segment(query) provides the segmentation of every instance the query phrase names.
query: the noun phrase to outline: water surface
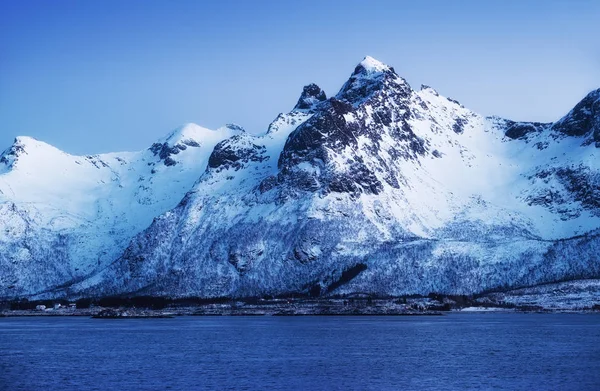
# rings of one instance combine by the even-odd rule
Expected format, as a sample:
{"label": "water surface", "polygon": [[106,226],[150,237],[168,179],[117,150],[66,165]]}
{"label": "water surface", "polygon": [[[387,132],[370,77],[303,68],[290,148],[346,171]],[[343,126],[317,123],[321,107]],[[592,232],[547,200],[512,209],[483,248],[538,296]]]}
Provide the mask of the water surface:
{"label": "water surface", "polygon": [[57,390],[372,390],[600,390],[600,314],[463,314],[434,317],[183,317],[172,319],[149,319],[111,320],[68,317],[0,318],[0,390],[50,391]]}

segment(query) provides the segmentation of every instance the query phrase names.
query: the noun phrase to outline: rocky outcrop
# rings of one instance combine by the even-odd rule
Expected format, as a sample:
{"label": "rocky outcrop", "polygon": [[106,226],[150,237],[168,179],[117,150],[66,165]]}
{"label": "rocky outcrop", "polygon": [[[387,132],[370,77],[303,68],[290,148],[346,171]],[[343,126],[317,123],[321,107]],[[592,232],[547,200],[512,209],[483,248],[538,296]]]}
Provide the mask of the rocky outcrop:
{"label": "rocky outcrop", "polygon": [[564,117],[552,126],[552,130],[562,135],[574,137],[584,137],[584,145],[593,144],[600,149],[600,89],[591,92],[580,102]]}
{"label": "rocky outcrop", "polygon": [[265,156],[266,150],[265,146],[253,143],[253,137],[246,134],[241,134],[232,137],[217,144],[209,158],[208,163],[208,168],[217,170],[232,169],[236,171],[243,167],[246,164],[250,162],[262,162],[270,157]]}
{"label": "rocky outcrop", "polygon": [[325,92],[321,90],[322,89],[313,83],[304,87],[301,95],[295,107],[296,110],[310,110],[314,108],[317,104],[326,100],[326,96]]}

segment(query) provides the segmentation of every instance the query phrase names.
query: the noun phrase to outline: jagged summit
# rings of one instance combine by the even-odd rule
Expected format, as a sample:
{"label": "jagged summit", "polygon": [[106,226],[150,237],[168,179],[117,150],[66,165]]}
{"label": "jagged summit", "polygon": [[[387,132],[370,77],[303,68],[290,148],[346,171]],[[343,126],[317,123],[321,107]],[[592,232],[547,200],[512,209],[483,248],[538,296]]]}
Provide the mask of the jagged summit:
{"label": "jagged summit", "polygon": [[410,93],[411,89],[408,83],[402,78],[396,74],[395,70],[391,67],[386,65],[371,57],[368,56],[357,65],[347,82],[342,87],[336,96],[336,99],[355,105],[359,105],[366,100],[373,94],[384,89],[395,90],[406,96]]}
{"label": "jagged summit", "polygon": [[355,73],[361,72],[363,71],[369,74],[385,72],[394,69],[376,59],[370,56],[366,56],[359,64],[355,70]]}
{"label": "jagged summit", "polygon": [[68,154],[47,143],[28,136],[19,136],[15,138],[12,146],[0,154],[0,164],[4,163],[5,167],[12,168],[16,167],[15,162],[23,160],[19,158],[32,154],[31,159],[34,159],[30,163],[34,165],[39,163],[39,157],[42,156],[49,158],[60,155],[68,155]]}
{"label": "jagged summit", "polygon": [[189,148],[194,148],[203,147],[212,148],[220,141],[236,134],[243,133],[244,129],[232,123],[215,130],[208,129],[192,123],[187,123],[177,128],[166,137],[151,145],[149,150],[163,162],[165,166],[173,166],[177,164],[179,160],[175,155],[178,155]]}
{"label": "jagged summit", "polygon": [[13,144],[10,148],[52,148],[56,149],[55,147],[45,142],[30,136],[17,136],[14,140]]}
{"label": "jagged summit", "polygon": [[391,67],[367,55],[355,68],[352,74],[351,73],[351,78],[377,78],[386,75],[390,76],[397,75],[393,67]]}
{"label": "jagged summit", "polygon": [[297,110],[309,110],[313,108],[317,104],[327,99],[324,91],[320,87],[313,83],[305,86],[301,95],[294,109]]}

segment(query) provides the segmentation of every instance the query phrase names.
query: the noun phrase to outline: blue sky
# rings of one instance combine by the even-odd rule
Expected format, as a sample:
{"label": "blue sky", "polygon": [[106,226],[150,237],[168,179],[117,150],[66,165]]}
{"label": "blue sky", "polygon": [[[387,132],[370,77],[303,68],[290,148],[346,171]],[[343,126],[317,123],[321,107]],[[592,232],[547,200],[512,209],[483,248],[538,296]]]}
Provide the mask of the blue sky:
{"label": "blue sky", "polygon": [[278,113],[291,110],[305,84],[316,82],[330,95],[334,95],[364,55],[370,55],[394,67],[415,88],[425,83],[482,114],[494,114],[518,120],[552,121],[561,117],[589,91],[600,87],[600,1],[564,1],[250,1],[26,1],[0,1],[0,150],[9,147],[16,135],[30,135],[74,154],[143,149],[182,123],[194,122],[212,129],[234,121],[252,132],[263,132]]}

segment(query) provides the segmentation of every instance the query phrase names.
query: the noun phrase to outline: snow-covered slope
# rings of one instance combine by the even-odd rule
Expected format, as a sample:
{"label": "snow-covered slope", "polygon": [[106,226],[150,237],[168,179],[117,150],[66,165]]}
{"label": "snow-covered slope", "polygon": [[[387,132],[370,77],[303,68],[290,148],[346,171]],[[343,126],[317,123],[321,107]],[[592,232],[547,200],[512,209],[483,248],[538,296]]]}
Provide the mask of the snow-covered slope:
{"label": "snow-covered slope", "polygon": [[598,277],[600,270],[598,229],[600,225],[599,102],[600,90],[594,91],[562,119],[553,124],[527,123],[484,117],[424,86],[417,92],[391,68],[368,56],[359,64],[337,95],[328,99],[316,85],[307,86],[293,111],[279,116],[263,136],[238,135],[218,143],[209,159],[208,167],[195,186],[177,207],[156,219],[148,229],[135,237],[122,256],[108,268],[70,289],[71,294],[98,295],[130,293],[177,296],[245,296],[302,293],[312,294],[365,292],[378,294],[469,293],[578,278]]}
{"label": "snow-covered slope", "polygon": [[233,125],[212,131],[193,124],[188,124],[179,128],[144,151],[116,153],[88,156],[72,156],[40,141],[27,137],[18,137],[11,148],[0,156],[0,297],[37,292],[76,280],[104,267],[120,255],[134,235],[149,225],[154,217],[176,206],[186,192],[190,190],[205,166],[212,149],[220,141],[242,131]]}
{"label": "snow-covered slope", "polygon": [[[153,200],[167,194],[174,196],[157,209],[142,209],[130,236],[116,235],[101,263],[86,270],[87,277],[44,294],[76,296],[127,294],[205,297],[343,293],[404,294],[439,292],[464,294],[509,287],[519,287],[572,279],[600,278],[600,162],[600,89],[592,92],[556,123],[526,123],[479,115],[426,86],[416,91],[390,67],[368,56],[360,63],[337,94],[329,99],[317,85],[307,85],[292,112],[279,115],[263,135],[251,135],[243,132],[215,137],[210,149],[202,147],[202,158],[193,157],[196,176],[178,194],[170,190],[175,176],[166,173],[152,188]],[[184,151],[166,139],[141,154],[163,162],[152,167],[167,172],[194,147],[184,141],[202,138],[177,136]],[[52,251],[54,258],[71,260],[75,246],[61,245],[59,231],[46,220],[36,223],[37,231],[20,237],[45,238],[38,251]],[[18,267],[22,292],[35,293],[52,286],[40,276],[28,278],[36,268]],[[5,202],[8,225],[21,227],[36,214]],[[95,195],[94,202],[113,204],[115,199],[132,200],[125,209],[132,216],[138,216],[130,205],[139,201],[131,192],[127,198],[85,190],[77,194]],[[115,224],[92,218],[94,229],[74,231],[89,233],[82,241],[114,237],[97,233]],[[4,156],[9,176],[16,171],[13,157],[21,153],[17,146]],[[50,276],[65,272],[59,267],[78,264],[71,261],[51,263],[55,269],[44,271]],[[98,256],[105,247],[87,247],[86,254]],[[145,224],[150,226],[134,236]]]}

